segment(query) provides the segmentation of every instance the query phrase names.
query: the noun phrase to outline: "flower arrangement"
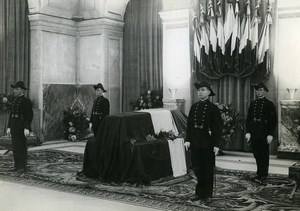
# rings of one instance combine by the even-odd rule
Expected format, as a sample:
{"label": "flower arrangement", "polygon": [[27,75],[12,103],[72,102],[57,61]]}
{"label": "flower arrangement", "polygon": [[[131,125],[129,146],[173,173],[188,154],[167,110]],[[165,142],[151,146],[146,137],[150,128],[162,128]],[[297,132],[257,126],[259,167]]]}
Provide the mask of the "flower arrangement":
{"label": "flower arrangement", "polygon": [[161,131],[157,134],[153,135],[150,135],[150,134],[146,136],[146,140],[148,141],[157,140],[172,140],[172,141],[176,139],[177,138],[184,138],[185,134],[186,133],[182,133],[177,135],[172,131],[171,130],[169,131]]}
{"label": "flower arrangement", "polygon": [[9,112],[10,110],[11,103],[13,98],[13,95],[0,94],[0,110],[3,111]]}
{"label": "flower arrangement", "polygon": [[131,101],[130,104],[132,106],[133,110],[137,110],[153,108],[158,108],[163,107],[162,96],[162,91],[160,90],[150,90],[146,82],[144,82],[140,90],[140,97],[136,100]]}
{"label": "flower arrangement", "polygon": [[72,108],[67,109],[69,110],[64,110],[63,113],[63,121],[64,135],[64,139],[66,139],[74,142],[79,141],[85,137],[89,134],[88,127],[89,129],[89,120],[87,117],[86,113],[82,111],[79,107],[76,107]]}
{"label": "flower arrangement", "polygon": [[299,145],[295,145],[290,143],[281,143],[279,147],[278,146],[278,151],[287,152],[299,152]]}
{"label": "flower arrangement", "polygon": [[229,142],[235,138],[237,130],[244,130],[245,124],[245,119],[243,115],[238,112],[233,108],[231,104],[222,104],[216,103],[216,104],[218,107],[223,121],[222,138],[225,142]]}

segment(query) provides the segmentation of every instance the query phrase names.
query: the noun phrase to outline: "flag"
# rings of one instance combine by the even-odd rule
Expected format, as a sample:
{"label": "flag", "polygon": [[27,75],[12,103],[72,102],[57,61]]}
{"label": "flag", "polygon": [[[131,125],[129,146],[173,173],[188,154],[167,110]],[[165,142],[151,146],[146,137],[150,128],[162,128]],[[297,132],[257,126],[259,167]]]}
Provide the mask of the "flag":
{"label": "flag", "polygon": [[194,55],[199,63],[201,63],[201,49],[200,38],[199,27],[199,23],[197,17],[195,16],[193,20],[194,26],[193,24],[194,32]]}
{"label": "flag", "polygon": [[225,55],[225,42],[224,31],[224,27],[222,13],[222,9],[221,0],[219,0],[217,4],[217,35],[217,43],[219,47],[220,48],[223,55]]}
{"label": "flag", "polygon": [[246,14],[245,12],[244,17],[241,26],[241,30],[242,30],[239,49],[239,54],[241,54],[243,49],[246,47],[248,40],[252,39],[251,38],[251,26],[250,21],[251,15],[250,8],[250,4],[249,0],[247,0],[246,7]]}
{"label": "flag", "polygon": [[206,20],[205,19],[205,14],[204,9],[200,3],[200,11],[199,24],[200,42],[200,46],[203,47],[204,47],[204,51],[208,56],[209,54],[209,34],[208,36],[209,29],[209,25],[208,25]]}
{"label": "flag", "polygon": [[258,8],[260,7],[260,0],[258,0],[251,22],[251,37],[250,37],[252,49],[253,49],[257,46],[258,42],[258,25],[261,21],[261,17],[260,19],[258,12]]}
{"label": "flag", "polygon": [[233,7],[232,3],[229,3],[228,9],[226,14],[224,26],[224,35],[225,43],[227,43],[233,31],[233,27],[235,19]]}
{"label": "flag", "polygon": [[215,17],[213,9],[212,0],[209,0],[208,9],[209,26],[209,40],[212,47],[212,51],[215,52],[216,52],[217,42],[217,35],[216,28]]}
{"label": "flag", "polygon": [[269,4],[265,17],[265,19],[260,37],[258,47],[258,64],[262,63],[264,61],[265,53],[267,57],[266,59],[268,59],[269,55],[268,51],[270,46],[269,47],[270,39],[270,25],[272,24],[271,7]]}
{"label": "flag", "polygon": [[233,55],[233,51],[238,47],[238,41],[240,38],[240,17],[239,12],[240,14],[239,5],[239,0],[236,0],[235,13],[234,27],[233,28],[231,40],[231,55]]}

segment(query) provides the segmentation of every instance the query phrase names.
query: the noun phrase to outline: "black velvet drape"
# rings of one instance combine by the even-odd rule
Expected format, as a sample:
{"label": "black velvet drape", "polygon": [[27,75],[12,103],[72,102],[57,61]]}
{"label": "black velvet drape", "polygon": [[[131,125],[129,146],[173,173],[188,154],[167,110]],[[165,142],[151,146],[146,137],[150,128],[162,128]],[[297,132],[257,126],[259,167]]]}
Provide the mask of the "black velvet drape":
{"label": "black velvet drape", "polygon": [[28,88],[29,86],[29,66],[30,34],[28,14],[29,13],[27,1],[23,0],[1,0],[0,3],[0,82],[0,93],[5,93],[5,94],[13,92],[10,85],[14,83],[19,80],[23,80]]}
{"label": "black velvet drape", "polygon": [[123,111],[131,111],[130,101],[135,100],[139,97],[141,85],[146,82],[150,89],[160,89],[163,83],[162,74],[162,26],[159,14],[162,8],[162,0],[130,0],[127,6],[124,19],[125,25],[124,27],[123,54]]}

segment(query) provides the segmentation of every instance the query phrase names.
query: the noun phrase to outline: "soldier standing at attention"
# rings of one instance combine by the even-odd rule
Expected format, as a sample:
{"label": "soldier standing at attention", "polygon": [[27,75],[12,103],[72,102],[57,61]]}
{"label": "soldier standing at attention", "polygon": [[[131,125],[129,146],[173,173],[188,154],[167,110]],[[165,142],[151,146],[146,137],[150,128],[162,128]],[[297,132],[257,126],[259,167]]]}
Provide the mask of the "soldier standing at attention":
{"label": "soldier standing at attention", "polygon": [[257,167],[257,175],[253,179],[258,182],[262,182],[266,179],[268,175],[269,161],[269,145],[273,139],[274,133],[277,123],[277,118],[276,109],[274,105],[270,100],[266,99],[265,94],[268,90],[264,83],[258,83],[255,87],[257,98],[256,100],[251,102],[248,111],[246,122],[246,133],[245,137],[247,141],[251,140],[251,144],[253,153],[256,161]]}
{"label": "soldier standing at attention", "polygon": [[184,144],[187,150],[191,147],[191,158],[193,170],[197,178],[197,182],[195,194],[191,199],[192,201],[203,200],[208,203],[212,201],[214,171],[215,163],[215,156],[219,150],[218,146],[220,141],[223,123],[218,107],[216,105],[209,101],[209,96],[214,96],[215,94],[208,83],[204,81],[199,83],[195,83],[194,85],[198,91],[198,95],[200,99],[197,103],[193,104],[188,115],[187,126],[186,139]]}
{"label": "soldier standing at attention", "polygon": [[18,81],[15,85],[11,85],[12,88],[14,88],[14,97],[12,101],[11,109],[8,122],[7,135],[12,137],[12,145],[14,161],[14,169],[11,171],[15,171],[19,173],[23,173],[26,169],[27,165],[27,145],[26,138],[29,134],[29,131],[33,116],[32,104],[30,100],[24,96],[24,90],[28,90],[25,86],[23,81]]}
{"label": "soldier standing at attention", "polygon": [[104,94],[106,91],[101,83],[96,84],[98,85],[94,85],[94,87],[96,94],[97,98],[94,101],[92,109],[90,121],[89,128],[93,130],[94,135],[96,138],[97,132],[105,116],[109,115],[110,107],[110,105],[108,99],[103,96],[103,92]]}

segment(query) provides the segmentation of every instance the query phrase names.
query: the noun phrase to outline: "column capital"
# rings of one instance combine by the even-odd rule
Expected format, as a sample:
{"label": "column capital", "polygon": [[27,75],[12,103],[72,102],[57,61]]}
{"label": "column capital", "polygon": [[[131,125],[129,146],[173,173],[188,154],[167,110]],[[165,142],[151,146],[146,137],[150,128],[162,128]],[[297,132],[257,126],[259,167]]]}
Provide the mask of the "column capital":
{"label": "column capital", "polygon": [[169,110],[179,110],[183,112],[184,112],[184,106],[185,100],[183,99],[167,99],[163,98],[163,107]]}
{"label": "column capital", "polygon": [[114,20],[106,18],[98,18],[100,19],[95,19],[82,21],[78,23],[78,30],[80,35],[86,35],[99,34],[99,32],[105,32],[113,34],[114,36],[122,38],[123,37],[123,33],[124,23],[123,21]]}
{"label": "column capital", "polygon": [[72,20],[47,15],[43,14],[33,14],[28,16],[29,17],[30,25],[30,30],[33,31],[37,30],[44,31],[53,32],[62,34],[71,35],[75,36],[77,32],[77,27],[74,21]]}
{"label": "column capital", "polygon": [[177,10],[172,10],[159,12],[159,14],[162,20],[163,25],[164,24],[176,22],[186,22],[188,23],[190,19],[190,15],[192,12],[192,10],[190,9],[179,9]]}

